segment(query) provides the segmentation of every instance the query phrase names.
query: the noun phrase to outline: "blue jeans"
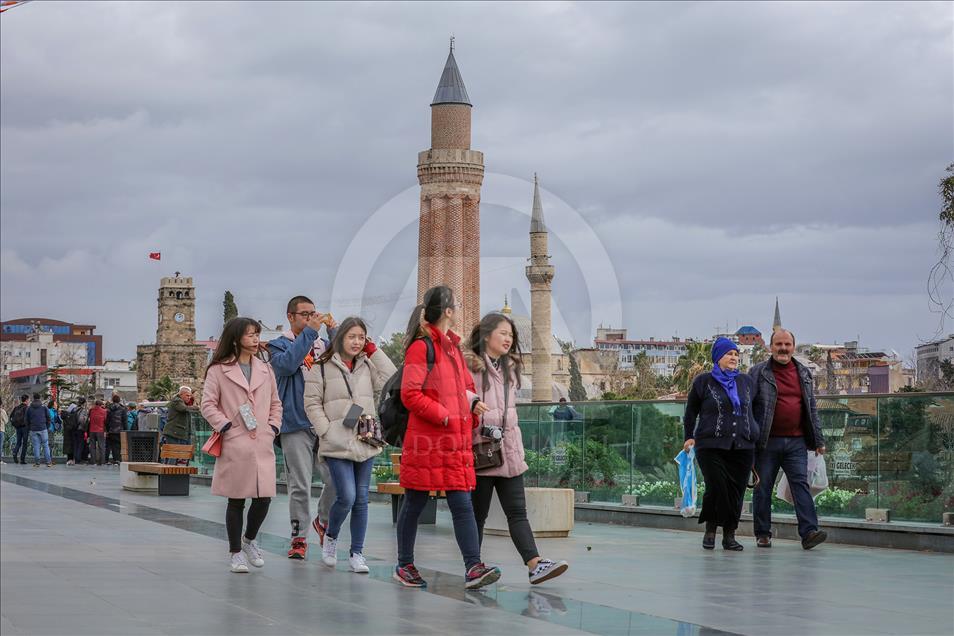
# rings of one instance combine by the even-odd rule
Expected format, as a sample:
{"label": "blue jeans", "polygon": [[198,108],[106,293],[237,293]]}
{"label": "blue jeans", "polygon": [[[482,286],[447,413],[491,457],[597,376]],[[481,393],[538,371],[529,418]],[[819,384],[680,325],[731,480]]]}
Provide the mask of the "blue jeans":
{"label": "blue jeans", "polygon": [[51,464],[51,455],[49,445],[49,433],[46,429],[39,431],[31,431],[31,435],[33,447],[35,463],[37,465],[40,461],[40,450],[43,450],[46,464]]}
{"label": "blue jeans", "polygon": [[772,495],[779,469],[783,470],[788,480],[793,499],[798,525],[798,532],[802,540],[818,529],[818,521],[814,501],[810,493],[807,470],[807,447],[804,437],[770,437],[765,448],[756,453],[756,469],[760,479],[760,484],[755,490],[753,497],[754,532],[757,537],[771,537],[771,513]]}
{"label": "blue jeans", "polygon": [[[456,539],[464,561],[465,566],[468,570],[480,562],[480,544],[477,526],[472,505],[471,493],[467,491],[446,491],[447,504],[451,510]],[[414,562],[414,548],[419,517],[427,502],[429,493],[425,491],[406,489],[397,523],[398,565],[404,567]]]}
{"label": "blue jeans", "polygon": [[0,430],[0,457],[2,457],[3,453],[4,444],[5,438],[5,433],[6,432],[1,429]]}
{"label": "blue jeans", "polygon": [[351,554],[362,553],[368,522],[368,504],[370,483],[374,457],[360,463],[344,459],[325,457],[325,461],[329,469],[336,493],[336,498],[329,512],[327,535],[336,540],[345,520],[350,513]]}

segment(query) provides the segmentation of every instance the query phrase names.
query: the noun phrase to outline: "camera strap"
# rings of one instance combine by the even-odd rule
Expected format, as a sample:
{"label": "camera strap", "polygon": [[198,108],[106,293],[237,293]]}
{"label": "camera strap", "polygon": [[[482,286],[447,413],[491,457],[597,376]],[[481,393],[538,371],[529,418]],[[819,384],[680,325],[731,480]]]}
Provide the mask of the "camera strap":
{"label": "camera strap", "polygon": [[[338,367],[342,377],[345,383],[349,396],[354,404],[354,396],[347,375],[344,370]],[[324,383],[325,378],[325,374],[324,363],[320,366],[321,376]],[[369,370],[371,370],[371,366],[370,361],[366,358],[363,359],[368,365]]]}
{"label": "camera strap", "polygon": [[[506,431],[506,425],[509,408],[509,383],[510,369],[508,364],[508,368],[505,373],[502,372],[503,376],[504,392],[504,410],[502,415],[501,426],[502,431]],[[486,402],[486,384],[482,388],[482,401]]]}

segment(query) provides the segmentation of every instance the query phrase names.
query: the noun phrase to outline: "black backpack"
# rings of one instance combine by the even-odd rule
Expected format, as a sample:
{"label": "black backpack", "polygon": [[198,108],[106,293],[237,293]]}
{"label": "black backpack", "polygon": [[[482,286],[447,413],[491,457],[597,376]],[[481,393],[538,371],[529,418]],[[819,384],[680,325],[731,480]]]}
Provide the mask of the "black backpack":
{"label": "black backpack", "polygon": [[[377,410],[384,440],[391,446],[400,447],[407,429],[409,413],[401,398],[401,392],[404,364],[388,380],[383,387]],[[426,357],[428,374],[432,369],[435,363],[435,351],[433,342],[429,337],[424,337],[426,348]]]}
{"label": "black backpack", "polygon": [[12,410],[10,418],[12,425],[16,428],[20,428],[27,425],[26,418],[27,404],[21,403]]}

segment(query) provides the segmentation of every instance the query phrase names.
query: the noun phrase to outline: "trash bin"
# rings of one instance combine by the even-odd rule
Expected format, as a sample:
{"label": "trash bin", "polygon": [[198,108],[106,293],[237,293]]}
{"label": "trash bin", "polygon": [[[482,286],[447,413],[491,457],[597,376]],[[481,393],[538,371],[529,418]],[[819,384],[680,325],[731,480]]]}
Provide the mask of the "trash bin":
{"label": "trash bin", "polygon": [[121,433],[121,461],[128,462],[157,462],[159,457],[159,435],[158,431],[126,431]]}

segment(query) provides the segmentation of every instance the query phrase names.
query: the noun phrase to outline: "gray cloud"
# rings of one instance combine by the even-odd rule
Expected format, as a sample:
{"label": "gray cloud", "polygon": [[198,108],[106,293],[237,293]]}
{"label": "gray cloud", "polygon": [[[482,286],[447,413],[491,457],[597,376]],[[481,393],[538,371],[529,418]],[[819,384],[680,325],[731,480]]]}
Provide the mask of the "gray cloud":
{"label": "gray cloud", "polygon": [[[636,335],[708,335],[717,322],[766,324],[776,293],[806,338],[830,340],[860,335],[869,346],[907,349],[937,326],[922,291],[932,254],[937,179],[954,154],[952,31],[954,12],[949,3],[569,4],[70,3],[42,2],[7,13],[0,22],[0,252],[3,319],[36,314],[98,324],[110,356],[130,355],[135,344],[153,339],[158,277],[178,268],[199,280],[199,336],[217,332],[223,290],[235,291],[242,311],[277,323],[285,298],[303,289],[326,300],[346,246],[372,212],[415,183],[416,152],[429,145],[429,103],[445,58],[447,34],[457,35],[458,60],[474,104],[474,147],[486,153],[488,172],[527,178],[538,170],[550,194],[578,210],[602,240],[620,278],[624,320]],[[575,339],[587,341],[589,320],[566,308],[593,304],[577,265],[586,259],[570,237],[554,237],[555,298]],[[410,304],[399,296],[413,267],[417,236],[406,228],[382,252],[368,245],[376,274],[366,293],[392,292],[394,306],[364,309],[384,315]],[[526,255],[526,216],[488,203],[483,211],[482,254],[489,259]],[[483,309],[499,307],[504,292],[526,290],[519,266],[484,273]],[[154,250],[163,250],[161,265],[145,259]]]}

